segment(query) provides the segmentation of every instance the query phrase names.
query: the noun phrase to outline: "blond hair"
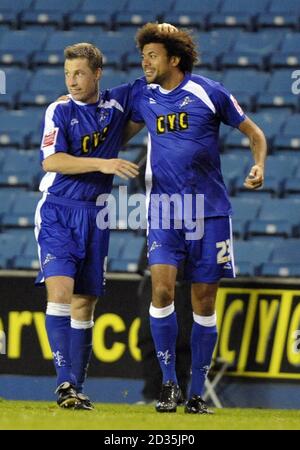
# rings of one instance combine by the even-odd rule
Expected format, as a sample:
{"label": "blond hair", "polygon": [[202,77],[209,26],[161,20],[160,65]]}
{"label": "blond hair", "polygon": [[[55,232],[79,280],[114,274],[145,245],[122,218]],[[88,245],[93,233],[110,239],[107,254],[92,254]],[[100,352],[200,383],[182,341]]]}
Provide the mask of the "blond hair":
{"label": "blond hair", "polygon": [[92,71],[96,71],[98,68],[102,69],[103,65],[103,57],[101,52],[98,48],[93,45],[89,43],[78,43],[73,45],[67,46],[64,51],[65,59],[70,59],[70,60],[78,58],[85,58],[88,60],[88,64]]}

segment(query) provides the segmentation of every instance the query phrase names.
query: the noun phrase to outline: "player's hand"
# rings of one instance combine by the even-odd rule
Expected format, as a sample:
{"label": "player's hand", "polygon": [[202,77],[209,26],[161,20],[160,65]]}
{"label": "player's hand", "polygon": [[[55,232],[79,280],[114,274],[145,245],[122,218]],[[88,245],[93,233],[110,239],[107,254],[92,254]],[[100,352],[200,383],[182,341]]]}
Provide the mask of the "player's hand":
{"label": "player's hand", "polygon": [[71,98],[66,95],[63,95],[59,97],[59,98],[55,100],[55,102],[62,101],[69,101],[70,99]]}
{"label": "player's hand", "polygon": [[129,161],[117,158],[115,159],[101,159],[100,168],[99,170],[103,173],[108,174],[114,174],[126,180],[130,178],[135,178],[139,173],[139,167],[135,164]]}
{"label": "player's hand", "polygon": [[171,33],[176,32],[179,30],[176,27],[168,23],[161,23],[163,24],[158,24],[158,28],[160,32],[167,32]]}
{"label": "player's hand", "polygon": [[244,184],[245,187],[249,189],[257,189],[263,186],[264,178],[264,168],[259,165],[253,165],[251,169],[248,176],[246,178]]}

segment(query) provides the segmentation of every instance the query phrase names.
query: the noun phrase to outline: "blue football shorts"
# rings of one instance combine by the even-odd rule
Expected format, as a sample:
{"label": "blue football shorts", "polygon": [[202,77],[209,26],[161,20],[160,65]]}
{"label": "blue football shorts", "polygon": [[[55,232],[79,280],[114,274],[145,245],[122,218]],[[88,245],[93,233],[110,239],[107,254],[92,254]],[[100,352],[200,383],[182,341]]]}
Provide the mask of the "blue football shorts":
{"label": "blue football shorts", "polygon": [[187,239],[188,234],[191,230],[183,225],[180,229],[153,229],[149,226],[148,233],[148,251],[149,265],[162,264],[173,265],[177,267],[184,262],[184,278],[194,283],[212,283],[216,282],[222,278],[235,278],[234,261],[232,242],[232,229],[230,217],[214,217],[212,218],[206,218],[203,223],[203,237],[195,240]]}
{"label": "blue football shorts", "polygon": [[37,241],[41,269],[36,280],[35,285],[43,284],[46,278],[53,276],[67,276],[74,279],[74,294],[102,296],[104,294],[106,265],[109,240],[109,229],[101,230],[96,225],[97,212],[101,209],[92,202],[84,202],[66,199],[44,194],[37,207],[35,217],[35,234]]}

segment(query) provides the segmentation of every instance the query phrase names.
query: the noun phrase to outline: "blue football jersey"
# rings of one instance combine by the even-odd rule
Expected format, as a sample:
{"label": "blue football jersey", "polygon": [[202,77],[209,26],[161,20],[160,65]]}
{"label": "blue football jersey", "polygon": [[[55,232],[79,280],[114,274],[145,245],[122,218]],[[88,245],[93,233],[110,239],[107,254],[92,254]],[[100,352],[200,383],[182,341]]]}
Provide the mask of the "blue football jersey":
{"label": "blue football jersey", "polygon": [[[94,104],[86,104],[74,100],[71,96],[69,101],[60,101],[52,103],[46,110],[41,148],[41,161],[54,153],[63,152],[76,157],[116,158],[121,146],[123,128],[130,115],[132,108],[132,99],[143,82],[138,81],[132,85],[127,84],[102,92],[99,101]],[[40,182],[40,191],[50,193],[60,197],[84,201],[95,201],[100,194],[110,192],[112,187],[113,175],[109,175],[98,172],[93,172],[84,174],[70,175],[48,172]]]}
{"label": "blue football jersey", "polygon": [[148,157],[146,173],[146,184],[151,207],[151,194],[181,194],[204,194],[204,217],[226,216],[231,214],[231,206],[221,172],[219,150],[219,128],[221,122],[236,128],[246,117],[236,100],[221,84],[201,76],[187,74],[179,86],[170,91],[166,91],[156,84],[145,85],[136,96],[134,102],[134,109],[131,119],[136,122],[145,122],[149,132]]}

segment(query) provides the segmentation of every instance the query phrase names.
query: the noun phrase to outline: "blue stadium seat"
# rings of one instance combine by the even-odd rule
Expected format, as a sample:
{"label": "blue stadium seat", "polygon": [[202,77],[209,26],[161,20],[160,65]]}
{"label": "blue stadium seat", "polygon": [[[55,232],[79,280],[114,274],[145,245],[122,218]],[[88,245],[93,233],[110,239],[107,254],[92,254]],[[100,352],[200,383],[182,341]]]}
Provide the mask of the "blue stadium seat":
{"label": "blue stadium seat", "polygon": [[276,246],[273,251],[271,261],[272,263],[287,264],[299,264],[300,241],[300,239],[290,239],[284,241]]}
{"label": "blue stadium seat", "polygon": [[35,151],[25,151],[23,150],[19,151],[15,151],[11,150],[9,154],[9,158],[6,159],[3,165],[2,169],[0,173],[0,185],[17,186],[22,186],[33,187],[36,179],[40,171],[39,161],[37,155]]}
{"label": "blue stadium seat", "polygon": [[281,52],[277,52],[273,54],[270,56],[269,65],[271,69],[278,68],[284,68],[291,67],[295,68],[299,67],[300,63],[300,53],[299,51],[296,51],[287,53]]}
{"label": "blue stadium seat", "polygon": [[280,0],[272,0],[268,9],[266,13],[259,14],[257,21],[258,27],[298,27],[298,17],[300,13],[300,6],[298,0],[288,0],[284,2]]}
{"label": "blue stadium seat", "polygon": [[284,136],[295,137],[297,138],[299,135],[298,131],[300,116],[300,114],[293,114],[293,115],[289,117],[284,126],[282,131]]}
{"label": "blue stadium seat", "polygon": [[97,34],[100,34],[100,31],[96,33],[91,30],[89,32],[80,30],[81,31],[56,31],[55,34],[52,33],[47,40],[45,44],[44,48],[39,51],[35,52],[32,61],[35,66],[44,65],[63,65],[64,61],[64,49],[69,45],[81,42],[89,42],[93,43],[93,37]]}
{"label": "blue stadium seat", "polygon": [[289,106],[297,110],[299,101],[296,95],[293,94],[291,90],[293,80],[292,79],[292,69],[281,69],[274,72],[271,76],[270,81],[267,87],[266,92],[261,92],[258,98],[257,103],[259,107],[267,107],[272,106],[281,107],[285,107]]}
{"label": "blue stadium seat", "polygon": [[37,30],[31,31],[25,30],[19,31],[12,31],[9,33],[4,34],[0,42],[0,64],[16,64],[27,65],[29,57],[36,51],[40,50],[43,48],[45,41],[47,37],[47,32],[43,30]]}
{"label": "blue stadium seat", "polygon": [[230,69],[225,72],[223,80],[224,86],[236,97],[238,101],[242,106],[247,106],[249,110],[255,97],[260,93],[265,91],[267,83],[269,78],[269,74],[261,72],[251,69],[246,69],[242,71],[239,69]]}
{"label": "blue stadium seat", "polygon": [[47,0],[36,0],[34,3],[34,7],[29,11],[24,12],[21,17],[21,21],[22,25],[32,24],[44,25],[53,24],[63,26],[65,22],[65,17],[68,13],[73,12],[77,10],[82,0],[68,0],[67,2],[63,2],[60,0],[51,0],[51,3]]}
{"label": "blue stadium seat", "polygon": [[13,205],[12,212],[10,213],[4,214],[2,221],[3,226],[8,227],[24,227],[33,226],[34,220],[34,215],[36,207],[38,202],[41,197],[41,193],[31,192],[25,192],[19,194],[16,199]]}
{"label": "blue stadium seat", "polygon": [[283,187],[284,196],[287,197],[293,197],[300,198],[300,177],[296,178],[289,178],[285,180]]}
{"label": "blue stadium seat", "polygon": [[145,246],[145,237],[141,236],[136,236],[132,235],[132,237],[126,240],[125,244],[123,247],[118,259],[112,259],[110,263],[110,270],[118,272],[118,271],[137,272],[140,259],[141,259],[142,253]]}
{"label": "blue stadium seat", "polygon": [[25,111],[14,111],[0,112],[0,145],[6,146],[10,146],[12,145],[25,148],[27,143],[27,138],[31,132],[32,132],[40,127],[41,117],[39,111]]}
{"label": "blue stadium seat", "polygon": [[251,94],[253,94],[264,91],[269,78],[269,74],[259,72],[255,70],[243,70],[233,69],[231,70],[227,70],[223,79],[224,86],[232,92],[245,92]]}
{"label": "blue stadium seat", "polygon": [[[42,137],[42,128],[41,130],[37,130],[31,133],[30,134],[28,138],[28,144],[29,148],[36,148],[36,147],[40,148]],[[49,103],[53,101],[51,99],[51,101]]]}
{"label": "blue stadium seat", "polygon": [[79,7],[79,11],[90,13],[95,11],[104,12],[111,14],[117,13],[118,12],[124,10],[126,5],[128,2],[128,0],[111,0],[108,2],[99,2],[99,0],[84,0],[80,8]]}
{"label": "blue stadium seat", "polygon": [[280,51],[273,54],[270,59],[270,65],[273,69],[273,67],[295,67],[299,66],[300,58],[300,53],[299,49],[300,41],[300,33],[296,33],[290,32],[291,33],[286,33],[283,39],[280,47]]}
{"label": "blue stadium seat", "polygon": [[243,27],[250,28],[252,25],[255,17],[258,13],[265,12],[268,4],[270,0],[256,1],[250,3],[246,0],[223,0],[222,5],[218,14],[214,14],[209,18],[209,22],[210,26],[223,26],[234,27],[238,26]]}
{"label": "blue stadium seat", "polygon": [[109,271],[112,272],[137,272],[138,268],[138,266],[136,262],[131,262],[126,260],[116,259],[112,259],[109,265]]}
{"label": "blue stadium seat", "polygon": [[15,235],[8,233],[0,233],[0,245],[1,251],[0,266],[7,268],[12,267],[12,263],[14,258],[22,253],[25,243],[22,239],[16,239]]}
{"label": "blue stadium seat", "polygon": [[[35,95],[46,94],[46,93],[54,95],[66,93],[66,89],[63,71],[60,69],[54,69],[40,69],[36,71],[31,80],[28,87],[29,92]],[[51,101],[55,100],[54,96]],[[22,95],[20,98],[22,99]],[[47,100],[49,99],[47,96]]]}
{"label": "blue stadium seat", "polygon": [[84,0],[82,5],[77,12],[71,14],[68,21],[71,27],[82,25],[88,25],[92,26],[99,25],[106,25],[110,26],[114,16],[117,12],[123,11],[127,3],[127,0],[112,0],[108,2],[100,2],[97,0]]}
{"label": "blue stadium seat", "polygon": [[245,270],[250,263],[249,269],[253,264],[255,272],[251,275],[257,274],[262,264],[266,262],[270,261],[271,255],[275,245],[275,241],[268,241],[270,242],[264,240],[260,241],[240,241],[236,240],[234,244],[234,251],[235,263],[238,268],[239,266]]}
{"label": "blue stadium seat", "polygon": [[1,223],[3,215],[6,213],[10,213],[12,210],[14,203],[19,192],[18,190],[12,189],[0,188],[0,223]]}
{"label": "blue stadium seat", "polygon": [[221,63],[223,67],[232,67],[236,66],[245,67],[254,67],[263,68],[267,59],[272,53],[278,49],[282,37],[281,33],[276,34],[275,36],[267,31],[263,32],[257,33],[243,33],[236,42],[231,52],[223,56]]}
{"label": "blue stadium seat", "polygon": [[200,2],[196,0],[189,0],[188,2],[181,0],[176,0],[175,5],[172,12],[164,14],[164,21],[171,23],[175,25],[186,26],[192,26],[199,27],[203,28],[206,24],[209,14],[213,13],[218,11],[220,6],[221,0],[203,0]]}
{"label": "blue stadium seat", "polygon": [[[6,33],[9,32],[10,29],[8,25],[1,25],[1,17],[0,20],[0,41],[4,34],[8,34]],[[0,13],[1,15],[1,11],[0,9]]]}
{"label": "blue stadium seat", "polygon": [[116,259],[120,258],[121,252],[124,246],[125,242],[125,237],[122,231],[120,232],[116,231],[112,231],[110,234],[109,250],[108,257],[108,265],[109,267],[111,257],[112,258]]}
{"label": "blue stadium seat", "polygon": [[259,274],[262,276],[283,277],[299,277],[300,275],[300,265],[298,264],[292,264],[286,263],[288,264],[272,263],[265,263],[262,267]]}
{"label": "blue stadium seat", "polygon": [[299,150],[300,148],[300,139],[298,133],[295,132],[293,135],[284,135],[280,134],[276,135],[272,144],[273,148],[275,149],[286,150],[288,151],[293,149],[294,150]]}
{"label": "blue stadium seat", "polygon": [[125,232],[113,232],[113,239],[112,248],[109,249],[109,262],[108,267],[110,271],[115,272],[137,272],[139,263],[143,250],[145,246],[145,237],[141,236],[136,236],[131,232]]}
{"label": "blue stadium seat", "polygon": [[247,231],[247,228],[249,221],[255,219],[258,215],[259,211],[261,207],[261,200],[258,198],[245,198],[231,197],[231,201],[233,212],[233,219],[232,221],[234,234],[241,237],[245,235]]}
{"label": "blue stadium seat", "polygon": [[[223,78],[223,73],[220,71],[205,69],[195,67],[195,71],[194,69],[192,73],[200,75],[207,78],[211,79],[218,82],[222,82]],[[228,129],[228,127],[225,128]]]}
{"label": "blue stadium seat", "polygon": [[[280,114],[282,113],[277,114],[271,113],[267,111],[263,111],[256,113],[252,113],[248,116],[264,131],[264,133],[268,139],[271,139],[282,130],[283,125],[287,118],[287,114]],[[248,138],[237,130],[234,130],[226,137],[225,142],[226,146],[231,147],[249,147],[249,142]]]}
{"label": "blue stadium seat", "polygon": [[125,11],[118,12],[115,17],[116,24],[119,26],[122,25],[141,25],[147,22],[155,22],[157,18],[158,18],[170,10],[173,0],[165,0],[163,3],[159,0],[152,0],[151,4],[149,4],[143,0],[129,0],[128,4]]}
{"label": "blue stadium seat", "polygon": [[297,169],[298,161],[296,163],[296,159],[284,154],[280,154],[278,155],[272,155],[268,156],[267,163],[267,171],[270,175],[275,174],[282,179],[292,177],[295,175]]}
{"label": "blue stadium seat", "polygon": [[[12,263],[13,268],[18,269],[35,269],[35,270],[39,269],[39,260],[38,256],[37,245],[34,234],[32,230],[18,230],[19,236],[26,236],[26,242],[23,251],[21,255],[16,255],[13,260]],[[26,231],[29,233],[23,234]]]}
{"label": "blue stadium seat", "polygon": [[239,261],[241,262],[235,262],[235,269],[236,275],[240,276],[250,277],[255,276],[257,271],[253,263],[249,262]]}
{"label": "blue stadium seat", "polygon": [[2,67],[0,70],[4,72],[5,74],[6,94],[0,95],[0,105],[6,105],[12,110],[16,104],[17,100],[18,94],[19,93],[27,89],[28,82],[32,74],[31,71],[24,69],[13,67]]}
{"label": "blue stadium seat", "polygon": [[235,179],[246,173],[248,169],[249,165],[250,155],[223,154],[221,157],[221,164],[222,174],[231,180]]}
{"label": "blue stadium seat", "polygon": [[274,195],[272,195],[272,193],[264,191],[258,190],[254,190],[244,189],[240,183],[239,185],[239,180],[237,180],[235,187],[236,188],[235,195],[236,197],[241,198],[252,198],[250,199],[257,197],[262,201],[268,201],[274,197]]}
{"label": "blue stadium seat", "polygon": [[196,65],[211,67],[213,68],[218,65],[220,57],[225,54],[229,53],[235,41],[238,37],[240,32],[235,30],[218,29],[207,32],[200,32],[194,37],[197,44],[199,51],[199,61]]}
{"label": "blue stadium seat", "polygon": [[105,65],[122,66],[123,64],[123,59],[126,53],[134,49],[138,53],[137,49],[135,48],[135,44],[134,40],[130,34],[119,31],[114,32],[109,32],[105,34],[99,34],[94,36],[94,44],[99,48],[100,48],[103,55],[103,61]]}
{"label": "blue stadium seat", "polygon": [[285,198],[283,199],[271,199],[267,202],[264,202],[259,214],[259,219],[268,223],[271,228],[276,226],[277,223],[282,222],[287,222],[291,228],[289,229],[292,231],[296,231],[300,224],[300,199],[295,199]]}
{"label": "blue stadium seat", "polygon": [[134,68],[129,69],[126,73],[125,78],[126,76],[126,82],[134,82],[135,80],[140,78],[144,76],[144,74],[140,64],[139,63],[139,67],[134,69]]}
{"label": "blue stadium seat", "polygon": [[29,7],[32,2],[32,0],[16,0],[13,2],[10,0],[1,0],[0,7],[0,24],[4,23],[6,24],[10,24],[14,26],[16,26],[19,13],[24,10],[25,10]]}
{"label": "blue stadium seat", "polygon": [[125,72],[117,70],[106,68],[105,68],[102,75],[100,82],[100,85],[101,91],[118,86],[125,83],[129,82],[129,80]]}
{"label": "blue stadium seat", "polygon": [[263,220],[257,219],[249,223],[247,233],[247,237],[262,236],[278,236],[286,238],[292,237],[293,233],[293,225],[287,220]]}

